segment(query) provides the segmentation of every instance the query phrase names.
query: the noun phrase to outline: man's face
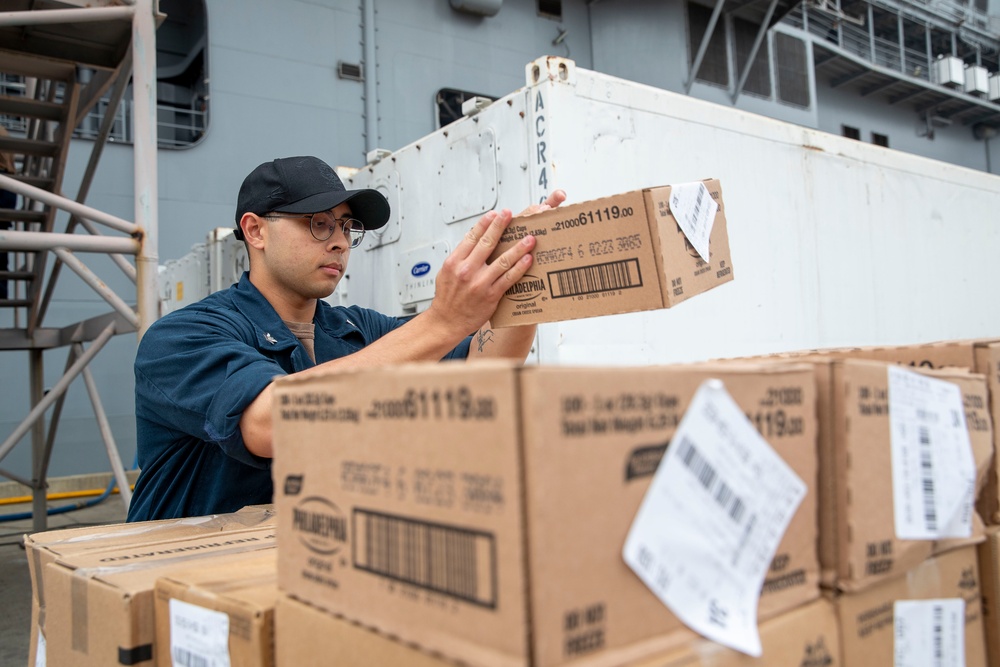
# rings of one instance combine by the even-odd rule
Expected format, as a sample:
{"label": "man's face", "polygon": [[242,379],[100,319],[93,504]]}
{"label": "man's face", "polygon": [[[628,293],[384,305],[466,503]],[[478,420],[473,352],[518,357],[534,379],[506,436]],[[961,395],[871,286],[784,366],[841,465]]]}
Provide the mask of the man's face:
{"label": "man's face", "polygon": [[[345,273],[350,253],[350,240],[345,236],[341,224],[336,224],[332,236],[324,242],[316,240],[310,230],[309,216],[297,217],[291,214],[287,217],[278,217],[273,214],[266,219],[266,242],[263,252],[263,262],[268,282],[284,296],[293,299],[322,299],[333,293]],[[334,217],[340,220],[351,217],[352,211],[346,202],[333,209]]]}

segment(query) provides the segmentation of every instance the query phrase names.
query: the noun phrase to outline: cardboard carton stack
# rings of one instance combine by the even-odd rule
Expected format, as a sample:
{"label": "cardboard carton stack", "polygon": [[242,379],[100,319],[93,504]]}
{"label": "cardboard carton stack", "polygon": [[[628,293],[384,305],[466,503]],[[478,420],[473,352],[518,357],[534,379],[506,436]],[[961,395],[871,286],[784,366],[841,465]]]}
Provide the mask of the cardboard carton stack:
{"label": "cardboard carton stack", "polygon": [[68,529],[28,535],[25,540],[33,591],[30,665],[68,666],[153,665],[155,652],[154,589],[159,577],[222,561],[233,567],[261,551],[275,550],[275,514],[269,507],[257,507],[231,514],[173,520]]}
{"label": "cardboard carton stack", "polygon": [[[25,538],[35,589],[33,629],[49,665],[158,664],[216,657],[250,667],[337,664],[725,667],[759,664],[882,665],[899,657],[900,647],[961,657],[965,665],[984,665],[996,645],[995,610],[1000,594],[1000,526],[988,526],[973,514],[968,538],[904,539],[897,536],[892,456],[891,369],[918,357],[910,372],[957,386],[967,432],[979,510],[996,507],[994,437],[987,377],[960,367],[927,368],[938,358],[988,361],[989,384],[998,379],[997,344],[955,342],[935,346],[797,354],[783,360],[733,361],[655,368],[543,368],[505,364],[425,364],[280,382],[276,412],[276,504],[225,516],[55,531]],[[758,614],[762,658],[753,658],[698,636],[675,616],[623,562],[625,536],[696,392],[709,380],[717,380],[808,489],[782,536],[760,591]]]}
{"label": "cardboard carton stack", "polygon": [[[970,507],[972,526],[967,539],[914,539],[914,535],[900,536],[900,464],[890,446],[894,415],[889,408],[889,365],[884,362],[846,360],[818,363],[818,370],[831,373],[831,405],[820,405],[821,424],[825,410],[832,411],[831,427],[821,439],[821,456],[828,465],[833,491],[821,501],[820,531],[828,540],[828,549],[822,549],[821,560],[834,573],[845,663],[853,665],[881,665],[899,655],[904,641],[900,636],[899,601],[950,599],[963,601],[962,620],[965,665],[985,665],[982,615],[980,611],[977,566],[973,544],[982,540],[982,522]],[[959,386],[975,468],[975,492],[982,492],[993,470],[993,440],[989,417],[984,408],[988,395],[984,377],[962,371],[915,371]],[[938,520],[927,500],[932,491],[943,493],[940,483],[935,490],[925,486],[923,503],[909,509],[929,524]],[[916,633],[924,638],[940,626],[931,618],[929,627]],[[921,465],[943,467],[947,462],[935,457],[933,464],[921,458]],[[943,443],[933,443],[936,452],[945,453]],[[912,648],[918,645],[915,637],[907,637]],[[833,445],[825,455],[824,445]],[[926,485],[931,477],[922,477]]]}
{"label": "cardboard carton stack", "polygon": [[[997,544],[997,502],[996,420],[1000,383],[1000,340],[966,340],[907,346],[807,351],[776,356],[794,363],[812,362],[817,375],[820,429],[820,554],[824,587],[836,604],[841,624],[843,656],[847,665],[882,665],[921,645],[920,640],[904,632],[907,627],[922,629],[920,634],[940,640],[936,650],[949,660],[964,655],[962,664],[985,665],[984,632],[992,654],[1000,659],[1000,648],[995,611],[1000,565]],[[900,538],[900,461],[894,458],[890,442],[900,428],[889,408],[889,368],[900,364],[916,373],[955,384],[961,391],[961,408],[975,466],[975,505],[969,537],[952,539],[914,539],[913,535]],[[925,465],[948,468],[945,443],[934,442],[936,460]],[[960,627],[946,621],[958,617],[960,606],[965,617]],[[943,489],[924,489],[924,496]],[[929,506],[913,508],[918,514]],[[960,643],[958,629],[965,627]]]}
{"label": "cardboard carton stack", "polygon": [[[654,472],[698,388],[709,379],[719,379],[741,410],[761,424],[770,445],[806,485],[806,493],[780,541],[759,598],[759,619],[787,629],[798,621],[786,617],[813,601],[809,614],[832,614],[818,599],[815,387],[812,366],[783,364],[588,369],[525,367],[500,364],[424,364],[355,373],[283,379],[277,386],[275,416],[275,501],[279,524],[279,587],[285,596],[276,612],[278,665],[299,664],[310,651],[332,651],[325,638],[337,634],[372,638],[370,649],[355,641],[337,661],[380,662],[379,653],[412,650],[430,658],[473,665],[624,665],[666,654],[685,660],[704,652],[703,644],[623,562],[622,546]],[[834,636],[803,622],[802,647],[820,643],[835,656]]]}

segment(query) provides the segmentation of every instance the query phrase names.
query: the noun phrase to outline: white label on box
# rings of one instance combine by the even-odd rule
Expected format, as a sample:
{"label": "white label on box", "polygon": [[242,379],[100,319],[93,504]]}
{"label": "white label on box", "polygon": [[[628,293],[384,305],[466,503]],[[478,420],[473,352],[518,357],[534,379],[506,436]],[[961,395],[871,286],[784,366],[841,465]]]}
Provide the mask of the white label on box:
{"label": "white label on box", "polygon": [[46,667],[47,660],[46,649],[46,641],[44,635],[40,629],[39,631],[36,646],[36,652],[35,667]]}
{"label": "white label on box", "polygon": [[761,647],[757,624],[758,599],[765,574],[790,520],[806,492],[806,486],[754,428],[719,380],[708,380],[698,389],[659,465],[631,527],[623,551],[623,559],[672,612],[692,629],[719,643],[759,658]]}
{"label": "white label on box", "polygon": [[897,600],[894,604],[894,667],[965,667],[965,601],[960,598],[945,599],[915,600]]}
{"label": "white label on box", "polygon": [[689,241],[705,262],[710,262],[710,237],[718,206],[703,182],[671,185],[670,207],[672,214]]}
{"label": "white label on box", "polygon": [[976,474],[975,463],[965,417],[960,388],[953,383],[919,374],[900,366],[891,365],[888,369],[888,384],[895,527],[897,537],[901,539],[934,539],[971,536]]}
{"label": "white label on box", "polygon": [[172,598],[169,600],[170,622],[170,647],[172,662],[175,667],[187,667],[191,665],[202,667],[230,667],[229,644],[229,619],[227,614]]}

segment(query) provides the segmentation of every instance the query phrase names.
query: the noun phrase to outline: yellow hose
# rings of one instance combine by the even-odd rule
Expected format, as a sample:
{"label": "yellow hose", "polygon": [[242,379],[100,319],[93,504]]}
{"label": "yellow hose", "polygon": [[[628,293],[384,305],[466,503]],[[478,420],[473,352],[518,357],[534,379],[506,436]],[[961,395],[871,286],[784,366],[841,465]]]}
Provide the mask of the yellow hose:
{"label": "yellow hose", "polygon": [[[46,496],[47,500],[57,500],[68,499],[102,495],[106,489],[92,489],[86,490],[50,493]],[[25,496],[6,498],[0,499],[0,506],[7,505],[29,503],[33,501],[33,497],[30,495]],[[111,493],[118,493],[119,489],[115,485]],[[134,488],[132,484],[129,489]]]}

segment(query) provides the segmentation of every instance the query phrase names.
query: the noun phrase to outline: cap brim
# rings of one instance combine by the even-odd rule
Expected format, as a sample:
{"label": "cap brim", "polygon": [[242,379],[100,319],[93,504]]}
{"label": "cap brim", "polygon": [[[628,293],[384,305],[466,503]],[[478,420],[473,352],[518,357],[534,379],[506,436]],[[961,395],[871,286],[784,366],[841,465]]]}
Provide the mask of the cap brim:
{"label": "cap brim", "polygon": [[366,231],[381,228],[388,222],[390,215],[390,206],[385,197],[378,191],[371,189],[328,192],[313,195],[292,204],[282,206],[279,212],[296,213],[312,213],[331,209],[345,202],[350,204],[353,217],[361,221]]}

